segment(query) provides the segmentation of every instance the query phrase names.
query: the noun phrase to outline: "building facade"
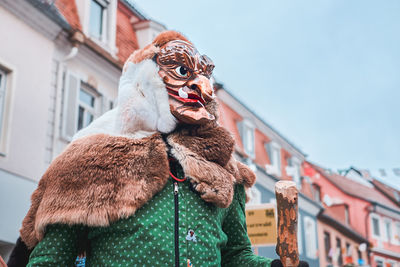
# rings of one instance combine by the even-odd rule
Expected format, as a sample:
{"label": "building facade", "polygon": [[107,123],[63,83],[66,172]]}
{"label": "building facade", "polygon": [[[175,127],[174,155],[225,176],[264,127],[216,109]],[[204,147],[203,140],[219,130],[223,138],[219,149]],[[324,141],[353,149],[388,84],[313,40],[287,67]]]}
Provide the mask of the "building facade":
{"label": "building facade", "polygon": [[[260,118],[219,84],[217,84],[217,94],[220,107],[220,124],[230,130],[236,142],[235,153],[237,158],[248,165],[255,171],[257,178],[256,185],[251,189],[252,201],[247,205],[269,203],[276,204],[275,191],[274,192],[275,183],[280,180],[294,180],[301,192],[304,182],[301,178],[302,176],[302,164],[305,160],[305,154],[297,148],[279,133]],[[300,258],[308,262],[312,266],[319,266],[317,216],[321,212],[322,206],[304,194],[299,193],[299,202],[298,239]],[[257,247],[258,254],[269,257],[279,258],[275,251],[275,245]]]}

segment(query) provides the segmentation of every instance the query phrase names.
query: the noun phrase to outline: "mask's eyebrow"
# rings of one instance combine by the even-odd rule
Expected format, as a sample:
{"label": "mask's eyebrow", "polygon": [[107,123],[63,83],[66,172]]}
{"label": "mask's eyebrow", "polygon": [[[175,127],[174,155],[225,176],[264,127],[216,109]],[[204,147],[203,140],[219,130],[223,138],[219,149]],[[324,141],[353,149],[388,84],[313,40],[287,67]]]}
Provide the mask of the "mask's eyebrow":
{"label": "mask's eyebrow", "polygon": [[199,63],[200,68],[207,76],[211,76],[213,70],[215,66],[211,59],[207,56],[206,55],[202,55],[200,58]]}
{"label": "mask's eyebrow", "polygon": [[183,49],[183,47],[176,47],[176,49],[168,49],[160,52],[156,57],[156,62],[158,62],[163,65],[167,66],[168,65],[181,65],[187,68],[192,71],[194,71],[196,66],[196,55],[191,51],[187,49]]}

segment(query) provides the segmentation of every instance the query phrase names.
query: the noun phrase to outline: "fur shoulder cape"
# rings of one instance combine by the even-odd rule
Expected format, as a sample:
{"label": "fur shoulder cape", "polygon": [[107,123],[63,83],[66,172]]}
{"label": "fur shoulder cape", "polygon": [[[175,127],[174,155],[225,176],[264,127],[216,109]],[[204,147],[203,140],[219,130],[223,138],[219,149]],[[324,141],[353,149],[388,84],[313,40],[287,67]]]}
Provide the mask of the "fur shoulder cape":
{"label": "fur shoulder cape", "polygon": [[158,192],[164,187],[169,177],[168,151],[179,161],[186,176],[203,199],[220,207],[228,207],[232,201],[235,183],[240,183],[247,187],[253,186],[255,179],[255,174],[244,165],[234,159],[232,155],[234,142],[228,131],[221,127],[202,127],[180,128],[165,137],[158,133],[141,139],[133,139],[121,136],[113,136],[105,134],[94,134],[74,140],[51,164],[41,179],[31,198],[31,206],[24,220],[20,231],[22,239],[29,248],[33,247],[43,238],[46,225],[55,223],[74,224],[82,224],[90,226],[107,226],[121,218],[125,218],[132,215]]}

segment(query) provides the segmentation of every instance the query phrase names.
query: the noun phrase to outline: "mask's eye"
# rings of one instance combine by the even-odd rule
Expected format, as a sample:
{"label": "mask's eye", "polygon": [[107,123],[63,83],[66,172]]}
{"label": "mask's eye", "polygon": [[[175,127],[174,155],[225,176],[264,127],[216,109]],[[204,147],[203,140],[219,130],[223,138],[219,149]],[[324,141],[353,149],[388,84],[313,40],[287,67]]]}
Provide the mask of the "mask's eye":
{"label": "mask's eye", "polygon": [[182,77],[187,77],[189,76],[189,72],[188,69],[182,66],[180,66],[175,69],[175,70],[178,75]]}

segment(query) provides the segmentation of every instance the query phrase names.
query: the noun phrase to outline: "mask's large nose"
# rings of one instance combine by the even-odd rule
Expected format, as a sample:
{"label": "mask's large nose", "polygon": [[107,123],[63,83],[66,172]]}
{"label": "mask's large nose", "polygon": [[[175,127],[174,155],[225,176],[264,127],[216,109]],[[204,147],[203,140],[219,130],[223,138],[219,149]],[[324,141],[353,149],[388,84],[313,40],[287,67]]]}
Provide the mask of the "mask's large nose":
{"label": "mask's large nose", "polygon": [[211,101],[215,97],[214,95],[214,91],[211,83],[209,79],[203,75],[197,75],[195,79],[192,80],[187,83],[187,87],[200,93],[202,98],[207,102]]}

